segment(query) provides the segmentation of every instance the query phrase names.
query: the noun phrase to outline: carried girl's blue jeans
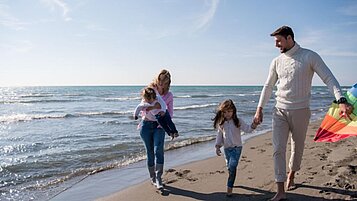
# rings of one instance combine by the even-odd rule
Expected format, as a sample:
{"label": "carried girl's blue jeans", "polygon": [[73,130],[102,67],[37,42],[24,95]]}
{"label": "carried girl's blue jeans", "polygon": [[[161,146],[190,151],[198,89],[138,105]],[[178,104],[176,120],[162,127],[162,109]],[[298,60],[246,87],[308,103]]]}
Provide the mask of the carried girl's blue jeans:
{"label": "carried girl's blue jeans", "polygon": [[226,160],[226,164],[229,172],[229,175],[227,185],[228,187],[233,188],[236,176],[237,167],[238,165],[242,150],[242,146],[236,147],[238,146],[234,147],[224,148],[224,151]]}
{"label": "carried girl's blue jeans", "polygon": [[167,109],[165,113],[162,117],[160,114],[155,115],[156,118],[160,125],[165,131],[170,137],[172,135],[170,134],[178,133],[178,132],[175,125],[172,121],[171,117]]}
{"label": "carried girl's blue jeans", "polygon": [[[164,164],[164,146],[165,132],[162,128],[158,128],[158,123],[155,121],[147,121],[143,120],[141,126],[140,135],[144,143],[146,149],[147,157],[147,163],[148,167],[152,167],[156,164]],[[156,158],[156,162],[155,164],[155,160]]]}

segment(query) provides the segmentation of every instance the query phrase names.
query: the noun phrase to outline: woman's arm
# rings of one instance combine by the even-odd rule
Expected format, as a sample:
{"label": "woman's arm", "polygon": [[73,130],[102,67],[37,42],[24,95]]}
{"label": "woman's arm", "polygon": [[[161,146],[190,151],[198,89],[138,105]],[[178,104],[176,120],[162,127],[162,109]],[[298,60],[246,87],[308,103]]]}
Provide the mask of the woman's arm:
{"label": "woman's arm", "polygon": [[166,99],[165,100],[166,106],[167,104],[167,109],[171,117],[173,117],[174,113],[173,115],[173,109],[174,111],[173,106],[173,101],[174,103],[173,98],[173,94],[170,92],[168,92],[165,96]]}

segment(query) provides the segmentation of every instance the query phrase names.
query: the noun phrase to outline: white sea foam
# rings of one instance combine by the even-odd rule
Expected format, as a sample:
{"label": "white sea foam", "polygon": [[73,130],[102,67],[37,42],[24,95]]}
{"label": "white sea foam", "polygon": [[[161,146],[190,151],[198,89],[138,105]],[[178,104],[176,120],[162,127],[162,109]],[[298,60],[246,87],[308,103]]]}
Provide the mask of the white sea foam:
{"label": "white sea foam", "polygon": [[175,110],[186,110],[191,109],[204,108],[208,107],[217,106],[217,103],[209,103],[211,104],[206,104],[198,105],[200,104],[186,106],[182,106],[174,107]]}

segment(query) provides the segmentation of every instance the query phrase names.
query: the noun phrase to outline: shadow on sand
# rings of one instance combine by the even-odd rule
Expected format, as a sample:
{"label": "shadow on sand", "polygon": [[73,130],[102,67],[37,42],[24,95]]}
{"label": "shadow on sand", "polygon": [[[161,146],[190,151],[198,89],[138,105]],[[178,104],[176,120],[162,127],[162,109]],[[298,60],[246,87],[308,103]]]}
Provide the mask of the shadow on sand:
{"label": "shadow on sand", "polygon": [[[254,192],[256,194],[241,194],[233,193],[233,197],[227,197],[225,192],[200,193],[188,190],[178,188],[166,185],[164,190],[160,191],[162,196],[169,196],[170,194],[183,196],[185,197],[192,198],[196,200],[209,201],[215,201],[235,200],[239,199],[241,201],[253,201],[267,200],[274,196],[274,192],[243,186],[236,186],[233,188],[239,188],[244,189],[248,191]],[[350,196],[352,198],[357,198],[357,192],[340,189],[325,187],[321,187],[301,184],[297,184],[297,188],[309,188],[321,191],[321,193],[325,193],[332,192],[338,194]],[[288,191],[287,197],[289,201],[319,201],[326,200],[323,196],[319,197],[313,197],[315,196],[297,194],[292,191]],[[341,199],[327,199],[328,200],[337,201]]]}

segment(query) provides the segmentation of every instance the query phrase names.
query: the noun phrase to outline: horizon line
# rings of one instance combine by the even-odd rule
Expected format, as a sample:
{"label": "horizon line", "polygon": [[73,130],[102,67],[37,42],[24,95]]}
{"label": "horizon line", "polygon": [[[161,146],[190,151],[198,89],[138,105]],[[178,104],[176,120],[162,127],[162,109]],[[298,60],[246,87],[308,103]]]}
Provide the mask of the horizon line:
{"label": "horizon line", "polygon": [[[102,84],[96,85],[92,85],[88,84],[90,85],[25,85],[5,86],[0,86],[0,88],[15,88],[20,87],[18,88],[25,87],[118,87],[131,86],[136,87],[134,86],[143,87],[148,85],[146,84],[127,84],[101,85]],[[253,84],[174,84],[176,85],[171,85],[171,87],[191,86],[200,86],[204,87],[215,86],[244,86],[257,87],[261,87],[265,85],[259,84],[261,85]],[[328,87],[325,85],[313,85],[311,86],[322,87]],[[341,87],[351,87],[348,85],[341,85]]]}

